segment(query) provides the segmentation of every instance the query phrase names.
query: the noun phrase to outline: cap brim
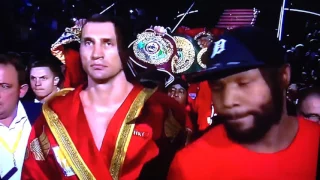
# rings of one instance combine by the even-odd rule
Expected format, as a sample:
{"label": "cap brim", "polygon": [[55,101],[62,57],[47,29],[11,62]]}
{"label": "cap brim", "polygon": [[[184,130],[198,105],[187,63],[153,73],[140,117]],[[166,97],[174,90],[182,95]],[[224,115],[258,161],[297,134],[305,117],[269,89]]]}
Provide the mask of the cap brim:
{"label": "cap brim", "polygon": [[253,64],[246,64],[238,65],[240,64],[234,65],[230,65],[222,67],[224,68],[218,67],[216,67],[208,68],[204,70],[197,72],[186,74],[185,75],[187,81],[191,83],[195,83],[208,80],[215,80],[219,79],[235,74],[246,71],[251,69],[258,68],[264,66],[264,64],[262,63],[257,63]]}

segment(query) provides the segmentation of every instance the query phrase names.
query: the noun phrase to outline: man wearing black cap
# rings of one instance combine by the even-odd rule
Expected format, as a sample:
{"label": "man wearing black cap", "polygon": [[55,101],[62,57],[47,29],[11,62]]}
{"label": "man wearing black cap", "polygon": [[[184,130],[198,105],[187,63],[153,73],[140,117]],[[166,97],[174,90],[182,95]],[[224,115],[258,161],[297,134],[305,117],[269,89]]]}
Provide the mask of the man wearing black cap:
{"label": "man wearing black cap", "polygon": [[222,124],[211,129],[206,134],[189,146],[177,153],[172,163],[168,179],[199,179],[203,180],[210,179],[244,179],[248,180],[255,179],[277,179],[304,180],[316,178],[320,127],[316,123],[288,116],[286,110],[285,92],[290,80],[290,68],[284,61],[284,52],[281,46],[274,36],[269,34],[258,28],[250,27],[244,27],[229,31],[209,47],[208,55],[210,59],[205,70],[189,76],[194,81],[209,80],[215,110],[222,120]]}
{"label": "man wearing black cap", "polygon": [[187,117],[186,115],[186,120],[185,125],[187,136],[186,144],[188,144],[190,142],[192,133],[193,131],[193,123],[190,117],[190,114],[188,110],[188,86],[189,86],[187,82],[181,78],[180,77],[176,77],[172,84],[167,88],[167,92],[168,96],[176,100],[181,105],[185,108],[188,113]]}

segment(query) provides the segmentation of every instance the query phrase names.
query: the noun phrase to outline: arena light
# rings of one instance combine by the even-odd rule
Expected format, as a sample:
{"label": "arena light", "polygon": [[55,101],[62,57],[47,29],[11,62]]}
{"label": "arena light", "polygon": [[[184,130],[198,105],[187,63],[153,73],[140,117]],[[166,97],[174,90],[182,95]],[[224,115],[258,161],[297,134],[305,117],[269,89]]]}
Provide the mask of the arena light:
{"label": "arena light", "polygon": [[283,26],[284,14],[286,1],[287,0],[283,0],[283,3],[281,9],[279,22],[278,33],[278,38],[280,42],[282,38]]}
{"label": "arena light", "polygon": [[[188,14],[196,13],[200,11],[197,10],[193,10],[195,11],[190,11]],[[183,13],[178,15],[177,14],[176,18],[182,17],[185,13]]]}
{"label": "arena light", "polygon": [[310,11],[298,9],[295,9],[285,8],[286,11],[290,11],[304,13],[313,15],[318,16],[320,16],[320,13],[318,13]]}
{"label": "arena light", "polygon": [[112,4],[108,7],[104,9],[104,10],[99,13],[100,14],[102,14],[111,8],[116,4],[114,3]]}
{"label": "arena light", "polygon": [[280,10],[279,21],[277,31],[277,38],[279,38],[279,34],[282,22],[282,18],[281,20],[282,14],[282,6]]}

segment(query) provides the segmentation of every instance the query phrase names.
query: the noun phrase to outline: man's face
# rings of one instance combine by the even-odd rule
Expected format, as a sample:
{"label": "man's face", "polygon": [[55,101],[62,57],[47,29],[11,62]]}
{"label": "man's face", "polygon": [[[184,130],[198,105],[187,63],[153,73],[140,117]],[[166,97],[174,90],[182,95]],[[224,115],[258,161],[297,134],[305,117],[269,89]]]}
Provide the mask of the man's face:
{"label": "man's face", "polygon": [[9,117],[10,116],[14,113],[16,109],[18,104],[19,98],[23,96],[20,90],[20,87],[18,79],[18,74],[14,66],[10,65],[0,64],[0,119],[4,119]]}
{"label": "man's face", "polygon": [[168,92],[168,96],[172,97],[173,98],[181,104],[184,105],[186,105],[187,99],[187,93],[185,89],[179,84],[174,84],[176,85],[173,85],[169,88]]}
{"label": "man's face", "polygon": [[221,118],[229,138],[239,143],[251,143],[260,140],[270,130],[271,126],[279,122],[282,114],[283,102],[283,92],[277,83],[270,84],[259,69],[251,70],[232,75],[217,81],[211,81],[210,85],[212,92],[213,104],[216,112]]}
{"label": "man's face", "polygon": [[310,95],[306,98],[305,98],[303,102],[301,102],[300,111],[299,109],[299,114],[306,118],[312,121],[320,123],[320,96],[318,95]]}
{"label": "man's face", "polygon": [[98,83],[102,83],[111,79],[117,75],[122,71],[122,66],[119,54],[117,42],[116,32],[113,23],[109,22],[101,23],[89,22],[82,28],[82,33],[80,49],[80,54],[83,67],[84,71],[88,74],[88,78]]}
{"label": "man's face", "polygon": [[208,36],[204,36],[200,38],[196,41],[198,41],[198,45],[202,48],[207,48],[210,44],[211,42],[212,44],[212,37]]}
{"label": "man's face", "polygon": [[30,81],[31,87],[37,98],[41,98],[42,99],[46,97],[56,90],[57,88],[58,80],[54,75],[52,71],[51,71],[49,67],[34,67],[36,68],[32,68],[30,72]]}

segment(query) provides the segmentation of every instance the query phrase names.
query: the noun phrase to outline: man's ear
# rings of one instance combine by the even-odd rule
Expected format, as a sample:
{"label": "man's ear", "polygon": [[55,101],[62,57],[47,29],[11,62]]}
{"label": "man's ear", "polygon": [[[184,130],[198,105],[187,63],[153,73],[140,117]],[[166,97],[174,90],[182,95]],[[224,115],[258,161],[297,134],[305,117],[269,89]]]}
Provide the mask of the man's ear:
{"label": "man's ear", "polygon": [[283,87],[283,88],[287,89],[290,84],[291,76],[291,68],[289,64],[285,64],[281,69],[281,79]]}
{"label": "man's ear", "polygon": [[24,84],[20,86],[20,90],[19,97],[22,98],[25,96],[28,91],[29,87],[28,84]]}
{"label": "man's ear", "polygon": [[58,77],[54,77],[54,86],[58,86],[59,82],[60,82],[60,78]]}

